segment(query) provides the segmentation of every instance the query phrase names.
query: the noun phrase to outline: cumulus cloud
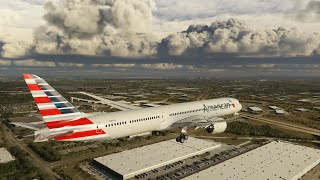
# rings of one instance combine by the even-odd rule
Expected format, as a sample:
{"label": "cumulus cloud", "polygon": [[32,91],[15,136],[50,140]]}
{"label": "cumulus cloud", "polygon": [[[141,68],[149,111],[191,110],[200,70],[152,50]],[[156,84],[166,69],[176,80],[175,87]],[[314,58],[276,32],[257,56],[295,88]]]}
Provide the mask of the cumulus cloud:
{"label": "cumulus cloud", "polygon": [[13,42],[11,43],[4,43],[3,42],[1,50],[2,49],[1,53],[2,57],[11,58],[17,58],[25,56],[29,54],[30,46],[30,44],[26,42]]}
{"label": "cumulus cloud", "polygon": [[80,63],[64,63],[60,62],[56,64],[59,66],[66,67],[84,67],[84,64]]}
{"label": "cumulus cloud", "polygon": [[151,0],[119,0],[111,1],[101,0],[97,1],[85,0],[80,2],[76,0],[64,0],[60,1],[48,1],[45,5],[46,14],[43,16],[49,25],[40,27],[35,31],[35,43],[33,49],[34,53],[47,54],[74,54],[97,55],[126,56],[148,56],[156,53],[156,44],[155,37],[149,33],[152,22],[152,12],[155,8],[155,3]]}
{"label": "cumulus cloud", "polygon": [[90,66],[95,67],[100,67],[106,68],[104,67],[121,68],[139,68],[148,69],[161,70],[165,70],[182,69],[191,69],[194,67],[191,65],[187,65],[171,63],[154,63],[152,64],[143,63],[139,64],[93,64]]}
{"label": "cumulus cloud", "polygon": [[95,67],[108,67],[123,68],[129,68],[136,67],[136,64],[93,64],[90,66]]}
{"label": "cumulus cloud", "polygon": [[252,29],[243,21],[232,18],[226,21],[219,21],[213,22],[210,26],[206,25],[192,25],[184,32],[171,35],[163,39],[158,50],[163,54],[175,56],[186,55],[194,55],[194,54],[207,56],[209,55],[223,53],[233,54],[241,56],[308,56],[320,53],[320,35],[315,33],[308,35],[293,30],[289,30],[284,28],[272,29],[256,30]]}
{"label": "cumulus cloud", "polygon": [[21,66],[34,67],[54,67],[57,65],[53,62],[49,61],[37,61],[33,59],[26,59],[28,60],[13,61],[13,64],[17,66]]}
{"label": "cumulus cloud", "polygon": [[238,15],[245,14],[249,14],[258,15],[265,14],[282,13],[288,11],[288,9],[292,9],[295,5],[295,0],[270,0],[266,1],[258,0],[203,0],[200,2],[197,0],[186,0],[182,1],[162,0],[156,0],[157,6],[156,16],[161,19],[174,20],[178,19],[179,20],[196,19],[212,17],[228,14]]}
{"label": "cumulus cloud", "polygon": [[[43,17],[47,25],[38,27],[34,32],[34,42],[31,44],[19,42],[20,43],[0,43],[0,52],[2,57],[13,58],[19,58],[27,55],[48,54],[71,54],[101,56],[115,56],[135,58],[140,57],[185,56],[212,56],[218,54],[230,54],[236,56],[308,56],[319,54],[320,35],[316,33],[312,34],[300,33],[295,30],[283,28],[271,29],[256,29],[251,27],[244,21],[232,18],[225,21],[216,20],[210,25],[191,25],[185,31],[178,33],[174,33],[163,38],[156,37],[151,31],[152,25],[153,13],[156,9],[156,4],[154,0],[63,0],[57,1],[53,0],[47,0],[44,5],[45,12]],[[250,13],[254,14],[258,12],[257,8],[251,8],[261,6],[267,11],[272,11],[273,7],[269,2],[260,1],[251,5]],[[241,9],[244,5],[233,0],[228,2],[228,7],[237,4],[238,7],[230,10],[241,15]],[[277,6],[276,12],[284,10],[288,1],[282,3],[274,0]],[[318,3],[312,0],[303,12],[311,8],[312,11],[318,12],[315,4]],[[164,10],[161,4],[171,4],[164,0],[157,0],[163,13]],[[209,4],[223,11],[215,2]],[[179,2],[177,6],[182,6],[185,4]],[[244,4],[248,4],[250,1],[244,0]],[[189,1],[193,3],[199,3],[195,1]]]}
{"label": "cumulus cloud", "polygon": [[8,60],[4,60],[0,59],[0,66],[9,66],[13,63],[12,62]]}
{"label": "cumulus cloud", "polygon": [[[318,22],[320,17],[320,1],[313,0],[308,2],[307,3],[304,8],[300,9],[297,14],[295,18],[303,22]],[[299,5],[303,4],[301,3],[303,2],[298,2]]]}
{"label": "cumulus cloud", "polygon": [[141,64],[140,66],[144,68],[151,69],[166,70],[179,69],[186,68],[186,66],[185,65],[170,63],[157,63],[155,64]]}

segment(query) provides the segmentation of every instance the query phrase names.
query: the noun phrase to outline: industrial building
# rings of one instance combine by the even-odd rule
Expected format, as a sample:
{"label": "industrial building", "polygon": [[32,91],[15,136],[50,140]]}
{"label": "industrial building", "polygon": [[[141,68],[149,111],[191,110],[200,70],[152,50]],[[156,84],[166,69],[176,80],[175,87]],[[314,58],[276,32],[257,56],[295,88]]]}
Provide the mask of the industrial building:
{"label": "industrial building", "polygon": [[279,114],[286,114],[286,112],[284,110],[280,109],[274,111],[276,112],[274,113]]}
{"label": "industrial building", "polygon": [[193,156],[200,155],[213,150],[220,147],[222,144],[215,142],[211,142],[190,137],[185,143],[177,143],[175,139],[162,142],[137,148],[130,150],[101,157],[95,158],[93,163],[105,172],[117,178],[122,179],[126,179],[134,177],[134,176],[157,168],[189,158]]}
{"label": "industrial building", "polygon": [[294,180],[298,179],[320,163],[320,150],[284,142],[279,142],[275,141],[268,144],[248,152],[202,171],[185,178],[187,180],[199,179],[204,180],[218,179],[224,180],[229,179],[242,179],[251,180],[262,179],[266,180],[277,179],[287,179]]}
{"label": "industrial building", "polygon": [[14,157],[9,153],[11,152],[9,152],[4,148],[0,148],[0,164],[2,163],[6,163],[14,160]]}
{"label": "industrial building", "polygon": [[283,109],[276,106],[268,106],[270,109],[275,110],[281,110]]}
{"label": "industrial building", "polygon": [[263,110],[259,107],[249,107],[250,110],[254,112],[263,112]]}
{"label": "industrial building", "polygon": [[297,108],[294,110],[301,112],[310,112],[310,110],[309,109],[301,108]]}

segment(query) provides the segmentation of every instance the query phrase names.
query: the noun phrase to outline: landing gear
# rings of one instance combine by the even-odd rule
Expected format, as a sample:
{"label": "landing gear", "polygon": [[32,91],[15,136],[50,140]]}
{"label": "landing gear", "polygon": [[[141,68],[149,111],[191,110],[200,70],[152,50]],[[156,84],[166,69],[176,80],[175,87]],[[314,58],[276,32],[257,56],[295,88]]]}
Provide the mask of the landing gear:
{"label": "landing gear", "polygon": [[188,139],[188,135],[186,134],[181,133],[176,139],[177,142],[184,143],[186,139],[187,140]]}
{"label": "landing gear", "polygon": [[187,141],[188,137],[187,132],[187,127],[183,127],[181,130],[181,133],[180,134],[176,139],[177,142],[184,143],[186,139]]}
{"label": "landing gear", "polygon": [[208,133],[212,133],[214,131],[214,127],[215,126],[211,125],[206,129]]}
{"label": "landing gear", "polygon": [[152,135],[159,136],[162,134],[160,131],[154,131],[153,130]]}

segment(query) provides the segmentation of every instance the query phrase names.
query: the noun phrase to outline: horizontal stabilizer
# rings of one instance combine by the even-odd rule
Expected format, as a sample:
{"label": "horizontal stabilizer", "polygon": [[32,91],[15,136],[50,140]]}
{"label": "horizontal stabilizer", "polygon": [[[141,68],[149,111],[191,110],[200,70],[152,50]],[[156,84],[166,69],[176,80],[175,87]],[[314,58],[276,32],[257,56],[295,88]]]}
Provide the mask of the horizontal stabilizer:
{"label": "horizontal stabilizer", "polygon": [[16,126],[22,127],[34,130],[39,130],[41,127],[42,125],[43,127],[42,123],[31,123],[17,122],[13,122],[9,123],[12,124]]}
{"label": "horizontal stabilizer", "polygon": [[46,142],[44,141],[54,140],[54,139],[59,137],[62,136],[73,133],[75,131],[67,131],[54,134],[50,135],[52,134],[43,131],[44,133],[39,132],[41,133],[39,133],[35,132],[35,138],[34,142]]}

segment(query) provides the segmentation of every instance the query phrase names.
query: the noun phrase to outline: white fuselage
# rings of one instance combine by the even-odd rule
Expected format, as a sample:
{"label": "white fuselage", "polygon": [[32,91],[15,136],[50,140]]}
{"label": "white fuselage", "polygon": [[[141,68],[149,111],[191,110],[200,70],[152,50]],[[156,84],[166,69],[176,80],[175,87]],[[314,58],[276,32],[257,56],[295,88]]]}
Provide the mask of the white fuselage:
{"label": "white fuselage", "polygon": [[215,99],[191,102],[149,108],[116,112],[108,113],[103,113],[88,117],[94,124],[89,126],[85,125],[81,129],[85,128],[96,129],[101,129],[107,134],[101,134],[101,135],[72,139],[81,141],[86,140],[92,140],[115,139],[148,132],[165,130],[170,128],[175,122],[194,116],[201,116],[210,119],[223,116],[235,114],[241,110],[242,106],[237,99],[231,98],[219,98]]}

